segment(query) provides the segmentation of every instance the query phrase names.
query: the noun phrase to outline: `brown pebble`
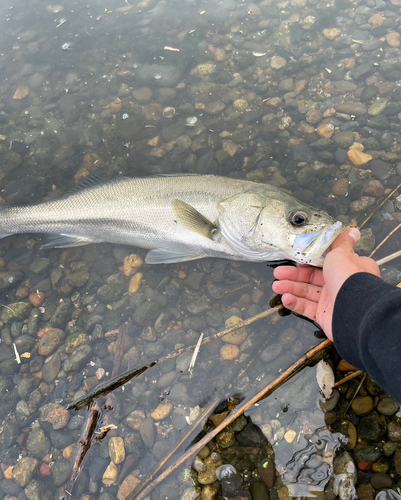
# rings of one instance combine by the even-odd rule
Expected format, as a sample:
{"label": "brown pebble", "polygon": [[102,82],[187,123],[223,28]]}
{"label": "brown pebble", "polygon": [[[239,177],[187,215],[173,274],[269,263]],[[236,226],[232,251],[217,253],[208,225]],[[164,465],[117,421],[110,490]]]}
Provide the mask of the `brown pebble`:
{"label": "brown pebble", "polygon": [[370,161],[371,159],[372,161],[372,156],[368,154],[362,152],[355,149],[351,149],[347,153],[348,158],[354,166],[358,167],[364,165]]}
{"label": "brown pebble", "polygon": [[39,307],[43,304],[45,297],[43,292],[36,291],[36,292],[31,293],[29,296],[29,302],[35,307]]}
{"label": "brown pebble", "polygon": [[381,14],[377,13],[376,13],[369,18],[368,23],[372,26],[382,26],[383,22],[383,18]]}
{"label": "brown pebble", "polygon": [[143,276],[143,274],[138,272],[131,278],[129,285],[128,292],[131,294],[133,294],[137,292],[141,284]]}
{"label": "brown pebble", "polygon": [[335,28],[327,28],[322,31],[322,32],[325,37],[330,40],[333,40],[340,36],[341,33],[339,29]]}
{"label": "brown pebble", "polygon": [[240,352],[238,347],[236,345],[232,344],[226,344],[220,348],[220,355],[223,360],[233,360],[238,357]]}
{"label": "brown pebble", "polygon": [[16,100],[21,100],[25,98],[29,93],[29,87],[24,85],[22,85],[17,88],[13,96],[13,99]]}
{"label": "brown pebble", "polygon": [[386,42],[387,42],[389,46],[396,48],[400,46],[401,44],[401,35],[397,32],[391,32],[386,35]]}
{"label": "brown pebble", "polygon": [[357,396],[352,403],[351,407],[356,414],[360,416],[365,415],[371,412],[374,408],[374,402],[371,396]]}
{"label": "brown pebble", "polygon": [[363,193],[364,194],[368,196],[372,196],[376,198],[379,198],[383,196],[384,192],[384,188],[382,184],[379,180],[371,180],[366,186]]}
{"label": "brown pebble", "polygon": [[16,298],[19,299],[23,299],[27,297],[28,297],[29,293],[29,288],[25,286],[21,286],[23,287],[18,288],[16,292]]}
{"label": "brown pebble", "polygon": [[333,124],[322,124],[317,127],[317,132],[319,136],[329,139],[333,135],[335,128]]}
{"label": "brown pebble", "polygon": [[349,183],[347,178],[340,178],[335,181],[332,188],[332,193],[337,196],[343,196],[347,195],[349,186]]}

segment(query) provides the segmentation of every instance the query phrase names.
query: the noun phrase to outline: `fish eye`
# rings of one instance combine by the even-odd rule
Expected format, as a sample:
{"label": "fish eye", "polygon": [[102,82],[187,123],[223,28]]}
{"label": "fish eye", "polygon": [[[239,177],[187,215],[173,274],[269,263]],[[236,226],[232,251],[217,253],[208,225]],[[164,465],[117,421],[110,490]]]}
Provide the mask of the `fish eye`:
{"label": "fish eye", "polygon": [[308,216],[306,212],[300,211],[295,211],[290,214],[289,218],[289,222],[294,226],[300,226],[304,225],[307,221],[308,220]]}

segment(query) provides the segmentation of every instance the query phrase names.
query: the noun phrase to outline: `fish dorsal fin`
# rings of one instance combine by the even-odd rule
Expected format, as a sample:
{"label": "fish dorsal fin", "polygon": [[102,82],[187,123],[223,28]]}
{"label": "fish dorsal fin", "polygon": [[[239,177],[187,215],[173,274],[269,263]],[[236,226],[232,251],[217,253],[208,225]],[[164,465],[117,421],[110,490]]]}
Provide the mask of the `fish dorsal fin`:
{"label": "fish dorsal fin", "polygon": [[98,172],[92,173],[86,178],[77,185],[67,192],[63,197],[67,197],[83,190],[97,187],[103,184],[107,184],[116,183],[130,179],[124,176],[115,177],[111,179],[103,178]]}
{"label": "fish dorsal fin", "polygon": [[180,200],[176,199],[172,203],[174,211],[179,221],[189,230],[209,239],[213,239],[213,233],[217,230],[217,226],[210,221],[196,210],[195,208],[188,204]]}
{"label": "fish dorsal fin", "polygon": [[205,256],[193,253],[188,253],[159,248],[160,249],[156,249],[150,250],[147,254],[145,258],[145,262],[149,264],[167,264],[176,263],[199,259]]}

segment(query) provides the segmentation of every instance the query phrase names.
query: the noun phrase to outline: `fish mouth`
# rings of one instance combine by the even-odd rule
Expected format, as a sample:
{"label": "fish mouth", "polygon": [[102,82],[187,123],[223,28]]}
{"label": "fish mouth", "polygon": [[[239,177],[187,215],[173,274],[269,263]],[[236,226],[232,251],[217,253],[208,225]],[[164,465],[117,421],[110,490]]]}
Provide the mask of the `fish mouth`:
{"label": "fish mouth", "polygon": [[336,221],[322,229],[311,233],[302,234],[295,237],[293,244],[294,249],[298,252],[300,252],[300,261],[309,264],[317,266],[322,266],[326,252],[338,235],[346,229],[340,221]]}

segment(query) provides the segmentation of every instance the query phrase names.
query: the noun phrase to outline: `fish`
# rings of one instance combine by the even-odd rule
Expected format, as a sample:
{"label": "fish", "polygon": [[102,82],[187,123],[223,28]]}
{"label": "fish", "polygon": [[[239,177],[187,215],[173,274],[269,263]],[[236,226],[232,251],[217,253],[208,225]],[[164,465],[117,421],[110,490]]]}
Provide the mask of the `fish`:
{"label": "fish", "polygon": [[103,242],[130,245],[150,250],[144,260],[150,264],[165,264],[182,262],[207,257],[223,258],[237,261],[268,262],[287,260],[322,267],[324,255],[337,235],[343,230],[341,222],[335,220],[323,210],[317,209],[297,200],[285,191],[272,185],[245,180],[212,175],[182,174],[165,175],[133,178],[123,177],[107,180],[89,178],[71,192],[58,199],[22,206],[7,205],[0,207],[0,237],[21,233],[46,233],[49,239],[41,248],[63,248]]}

